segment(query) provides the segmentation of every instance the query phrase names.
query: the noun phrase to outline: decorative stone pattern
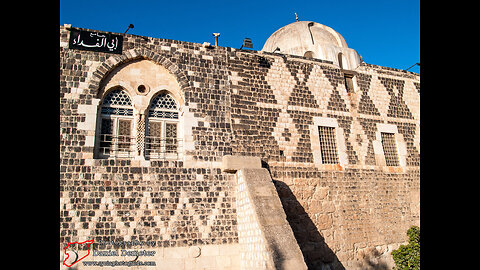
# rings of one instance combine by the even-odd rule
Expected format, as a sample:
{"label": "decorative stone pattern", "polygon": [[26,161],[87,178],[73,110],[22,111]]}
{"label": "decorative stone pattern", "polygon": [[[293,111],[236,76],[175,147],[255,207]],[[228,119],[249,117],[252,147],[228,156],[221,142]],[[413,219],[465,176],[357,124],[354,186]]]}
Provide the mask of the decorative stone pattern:
{"label": "decorative stone pattern", "polygon": [[[60,25],[60,236],[61,248],[73,241],[119,241],[136,240],[153,241],[161,248],[238,244],[236,185],[234,176],[221,171],[222,157],[228,155],[257,156],[270,171],[289,222],[309,268],[353,269],[361,268],[364,253],[376,247],[385,259],[391,249],[406,241],[405,231],[412,225],[419,225],[420,129],[420,76],[414,73],[363,63],[355,70],[352,92],[346,90],[343,70],[329,61],[221,47],[204,47],[200,44],[125,34],[122,55],[68,49],[69,30]],[[178,99],[184,100],[179,112],[179,131],[185,143],[182,155],[176,160],[165,161],[122,159],[94,159],[97,112],[103,81],[124,65],[139,60],[146,60],[167,70],[179,88]],[[314,117],[335,118],[342,136],[337,136],[338,147],[342,146],[346,156],[342,164],[317,164],[314,158],[312,141],[319,140],[312,132],[315,128]],[[385,166],[384,155],[379,139],[378,124],[393,124],[398,131],[395,135],[399,154],[406,158],[403,166]],[[140,122],[134,122],[134,135],[145,128]],[[94,249],[103,248],[94,244]]]}
{"label": "decorative stone pattern", "polygon": [[96,244],[101,241],[155,241],[158,247],[171,247],[192,245],[237,243],[235,200],[231,188],[231,177],[221,174],[219,169],[182,169],[182,161],[158,161],[144,162],[125,160],[96,160],[89,166],[78,164],[62,164],[60,169],[62,178],[60,191],[62,195],[60,200],[61,240],[62,245],[72,241],[86,241],[82,239],[96,239],[93,248],[103,248]]}

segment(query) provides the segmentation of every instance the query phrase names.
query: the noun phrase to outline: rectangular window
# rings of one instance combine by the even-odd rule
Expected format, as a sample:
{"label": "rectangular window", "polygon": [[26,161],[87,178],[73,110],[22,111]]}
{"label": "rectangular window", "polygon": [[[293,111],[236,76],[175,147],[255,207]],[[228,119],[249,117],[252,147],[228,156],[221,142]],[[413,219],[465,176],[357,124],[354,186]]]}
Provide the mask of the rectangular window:
{"label": "rectangular window", "polygon": [[354,92],[353,83],[353,78],[349,76],[345,76],[344,78],[345,80],[345,85],[347,93],[352,93]]}
{"label": "rectangular window", "polygon": [[112,147],[113,137],[113,120],[109,119],[102,119],[101,126],[100,142],[99,146],[100,154],[105,155],[109,155]]}
{"label": "rectangular window", "polygon": [[131,140],[131,120],[127,120],[121,119],[119,120],[118,135],[118,150],[122,152],[130,152]]}
{"label": "rectangular window", "polygon": [[166,152],[169,153],[175,153],[177,150],[177,124],[175,123],[166,123]]}
{"label": "rectangular window", "polygon": [[395,134],[393,133],[389,133],[381,132],[381,136],[383,149],[387,166],[399,166],[399,161],[398,157],[396,144],[395,139]]}
{"label": "rectangular window", "polygon": [[150,155],[155,154],[157,155],[161,152],[162,142],[162,122],[157,122],[149,121],[148,135],[146,139],[146,151],[147,156],[152,156]]}
{"label": "rectangular window", "polygon": [[133,153],[133,140],[131,132],[132,126],[132,119],[124,119],[113,117],[109,118],[101,118],[101,122],[99,138],[99,143],[97,153],[97,158],[120,157],[130,157]]}
{"label": "rectangular window", "polygon": [[318,126],[320,142],[320,146],[322,159],[322,164],[338,164],[339,162],[336,143],[335,128],[333,127],[322,126]]}
{"label": "rectangular window", "polygon": [[147,157],[151,159],[166,158],[172,158],[173,156],[178,154],[178,138],[177,127],[178,123],[174,123],[165,121],[154,120],[148,122],[148,129],[147,131],[148,135],[146,138],[146,153]]}

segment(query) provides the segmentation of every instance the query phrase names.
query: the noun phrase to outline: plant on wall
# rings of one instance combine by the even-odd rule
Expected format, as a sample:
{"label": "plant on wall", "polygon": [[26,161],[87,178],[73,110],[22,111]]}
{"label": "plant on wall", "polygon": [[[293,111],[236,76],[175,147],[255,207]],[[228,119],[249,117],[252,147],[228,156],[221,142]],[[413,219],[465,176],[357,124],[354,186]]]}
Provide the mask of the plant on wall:
{"label": "plant on wall", "polygon": [[415,270],[420,269],[420,228],[417,226],[412,226],[407,232],[409,239],[409,243],[406,245],[401,245],[397,250],[393,250],[391,254],[395,262],[396,266],[394,269],[403,270],[408,270],[413,269]]}

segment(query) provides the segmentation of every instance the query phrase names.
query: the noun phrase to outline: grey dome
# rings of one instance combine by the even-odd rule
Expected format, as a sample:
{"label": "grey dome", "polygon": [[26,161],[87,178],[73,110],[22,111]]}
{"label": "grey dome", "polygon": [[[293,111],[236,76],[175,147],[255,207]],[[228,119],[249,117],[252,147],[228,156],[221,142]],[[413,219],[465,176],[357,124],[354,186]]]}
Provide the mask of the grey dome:
{"label": "grey dome", "polygon": [[360,58],[358,54],[355,50],[348,48],[347,44],[343,36],[331,28],[327,26],[314,22],[308,21],[299,21],[287,25],[277,30],[268,38],[263,47],[262,51],[273,52],[278,46],[280,53],[295,55],[328,60],[346,69],[355,69],[360,63]]}

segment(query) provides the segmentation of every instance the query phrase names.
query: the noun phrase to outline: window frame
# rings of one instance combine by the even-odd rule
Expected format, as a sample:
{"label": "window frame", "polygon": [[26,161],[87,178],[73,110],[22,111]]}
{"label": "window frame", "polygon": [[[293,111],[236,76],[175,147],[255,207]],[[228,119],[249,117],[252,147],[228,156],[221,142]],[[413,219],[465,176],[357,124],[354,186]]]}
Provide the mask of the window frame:
{"label": "window frame", "polygon": [[[316,167],[321,170],[327,170],[342,171],[347,164],[348,166],[348,157],[346,151],[346,146],[345,141],[344,132],[343,128],[339,127],[338,122],[336,118],[326,117],[313,117],[313,124],[308,126],[311,134],[310,139],[312,150],[313,157],[313,161]],[[322,153],[320,142],[319,126],[329,127],[334,128],[335,141],[338,161],[336,164],[329,164],[323,162]]]}
{"label": "window frame", "polygon": [[[180,114],[180,107],[179,103],[175,98],[173,94],[168,91],[164,90],[153,95],[146,111],[145,126],[145,149],[144,153],[145,159],[153,160],[162,159],[178,159],[181,151],[181,141],[179,132]],[[170,96],[170,99],[175,102],[175,109],[167,108],[153,108],[155,100],[161,95],[165,95]],[[155,123],[160,124],[160,137],[154,137],[150,135],[150,123]],[[172,124],[175,126],[175,137],[171,138],[167,137],[167,125]],[[152,139],[160,142],[159,151],[152,152],[151,141]],[[169,140],[174,140],[175,149],[171,153],[169,149]],[[164,113],[165,117],[158,115],[152,115],[151,111],[156,112]]]}
{"label": "window frame", "polygon": [[[98,124],[96,130],[95,159],[127,158],[133,158],[135,154],[134,121],[134,111],[133,100],[126,89],[119,87],[113,87],[108,91],[106,91],[99,104],[98,111]],[[119,131],[120,121],[124,121],[127,120],[130,122],[130,126],[129,130],[130,134],[128,137],[129,141],[129,151],[119,151],[119,144],[124,143],[119,141],[119,137],[125,135],[119,135]],[[117,90],[122,91],[129,99],[131,105],[115,105],[105,104],[106,99],[112,92]],[[104,120],[111,120],[112,122],[111,134],[103,134],[102,131]],[[108,154],[106,154],[106,147],[102,147],[102,145],[105,141],[102,137],[111,135],[111,146]],[[131,110],[129,111],[123,111],[123,114],[108,113],[108,111],[113,111],[118,108],[117,113],[121,110]],[[109,108],[108,110],[104,110],[105,108]]]}
{"label": "window frame", "polygon": [[319,132],[320,148],[322,160],[322,164],[339,164],[338,150],[337,143],[336,132],[335,127],[320,125],[318,127]]}
{"label": "window frame", "polygon": [[[406,144],[404,140],[403,135],[399,133],[396,125],[394,124],[377,123],[376,139],[373,142],[373,148],[375,156],[377,166],[381,166],[385,172],[392,173],[402,173],[406,171],[406,161],[407,151]],[[387,165],[386,156],[384,151],[384,147],[382,141],[382,133],[392,133],[394,138],[398,163],[396,166]]]}
{"label": "window frame", "polygon": [[395,137],[395,133],[387,132],[380,132],[381,134],[381,138],[382,148],[384,153],[385,161],[386,166],[389,166],[396,167],[400,165],[398,153],[398,148],[397,143]]}

